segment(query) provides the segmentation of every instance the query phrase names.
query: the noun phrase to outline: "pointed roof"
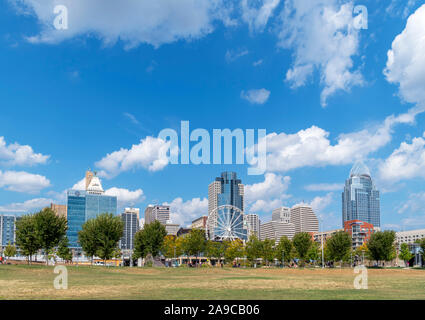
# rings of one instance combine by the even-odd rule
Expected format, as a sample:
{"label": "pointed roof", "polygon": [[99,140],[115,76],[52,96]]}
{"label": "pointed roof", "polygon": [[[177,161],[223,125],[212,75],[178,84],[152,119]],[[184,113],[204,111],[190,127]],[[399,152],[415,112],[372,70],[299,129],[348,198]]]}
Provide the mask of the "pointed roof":
{"label": "pointed roof", "polygon": [[364,164],[362,160],[357,160],[354,164],[350,172],[350,177],[355,176],[366,176],[371,177],[370,171],[368,167]]}
{"label": "pointed roof", "polygon": [[87,188],[87,192],[93,194],[103,194],[104,192],[99,178],[96,175],[92,177],[89,184]]}

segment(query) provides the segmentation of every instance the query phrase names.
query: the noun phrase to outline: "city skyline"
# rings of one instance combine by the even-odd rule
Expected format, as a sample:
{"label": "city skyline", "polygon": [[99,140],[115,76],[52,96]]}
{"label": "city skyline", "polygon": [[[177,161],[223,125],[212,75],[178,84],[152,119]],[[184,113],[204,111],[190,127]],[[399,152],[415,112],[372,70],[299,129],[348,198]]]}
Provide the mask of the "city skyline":
{"label": "city skyline", "polygon": [[[170,205],[170,220],[184,226],[208,212],[208,183],[222,171],[235,171],[244,183],[244,213],[257,213],[262,221],[271,221],[272,210],[284,206],[290,207],[303,202],[310,204],[323,220],[325,230],[341,228],[341,193],[351,167],[360,158],[369,167],[376,187],[380,192],[382,229],[411,230],[425,227],[424,150],[425,109],[423,53],[425,6],[416,1],[405,3],[395,0],[388,5],[364,1],[369,13],[367,29],[353,29],[353,2],[328,0],[314,5],[305,15],[328,28],[305,23],[302,13],[307,1],[276,2],[276,6],[218,8],[186,8],[188,12],[203,18],[187,29],[174,28],[184,25],[184,17],[177,16],[159,32],[154,25],[146,26],[141,18],[139,24],[117,25],[113,32],[96,24],[94,37],[86,28],[85,17],[75,20],[71,4],[69,32],[65,34],[49,29],[49,20],[40,12],[49,12],[52,1],[45,1],[38,12],[31,1],[0,3],[0,70],[0,91],[2,110],[0,138],[0,214],[22,214],[36,211],[51,204],[66,204],[66,192],[70,189],[84,190],[84,172],[90,167],[102,177],[106,195],[117,197],[119,211],[131,206],[144,208],[150,203]],[[181,121],[190,121],[191,129],[267,129],[267,172],[259,176],[246,175],[248,165],[170,165],[157,154],[164,144],[156,137],[165,127],[179,131]],[[340,24],[324,19],[323,8],[335,14]],[[102,7],[96,9],[96,17],[104,17]],[[266,13],[256,20],[253,11]],[[134,31],[140,28],[147,31],[142,35]],[[286,6],[293,11],[294,15],[287,15]],[[138,15],[138,7],[131,9]]]}

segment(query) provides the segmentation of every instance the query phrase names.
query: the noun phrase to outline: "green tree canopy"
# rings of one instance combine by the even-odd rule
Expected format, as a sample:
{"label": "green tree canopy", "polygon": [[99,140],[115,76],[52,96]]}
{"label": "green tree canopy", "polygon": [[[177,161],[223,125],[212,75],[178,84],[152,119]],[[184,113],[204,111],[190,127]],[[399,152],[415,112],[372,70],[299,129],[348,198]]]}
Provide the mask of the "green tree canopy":
{"label": "green tree canopy", "polygon": [[309,249],[306,256],[310,261],[318,261],[321,256],[320,255],[320,244],[314,241],[313,240],[312,244]]}
{"label": "green tree canopy", "polygon": [[402,243],[400,247],[400,249],[399,258],[405,262],[405,264],[415,256],[410,252],[409,247],[407,243]]}
{"label": "green tree canopy", "polygon": [[196,258],[201,255],[200,254],[201,252],[205,252],[206,248],[206,240],[205,231],[204,231],[200,229],[192,229],[189,233],[185,238],[183,246],[184,246],[184,251],[190,256],[195,256]]}
{"label": "green tree canopy", "polygon": [[53,248],[58,246],[60,242],[65,235],[67,230],[67,223],[65,217],[57,216],[54,211],[49,208],[45,208],[34,215],[34,220],[36,233],[40,246],[43,250],[46,258],[46,264],[48,264],[48,254]]}
{"label": "green tree canopy", "polygon": [[262,241],[261,252],[261,257],[267,265],[274,259],[275,255],[274,244],[275,246],[275,240],[273,239],[264,239],[266,240]]}
{"label": "green tree canopy", "polygon": [[215,258],[219,259],[223,257],[224,255],[224,246],[222,242],[208,240],[206,246],[206,254],[209,259]]}
{"label": "green tree canopy", "polygon": [[302,266],[304,262],[308,252],[312,244],[312,238],[310,234],[306,232],[300,232],[295,235],[292,242],[294,247],[296,250],[298,257],[301,261]]}
{"label": "green tree canopy", "polygon": [[247,260],[251,262],[252,263],[256,261],[257,259],[261,257],[262,249],[262,243],[255,235],[251,235],[246,245],[246,252]]}
{"label": "green tree canopy", "polygon": [[117,255],[119,241],[123,235],[124,228],[124,224],[120,217],[109,213],[101,214],[94,219],[95,221],[97,239],[97,246],[96,255],[105,261],[114,257]]}
{"label": "green tree canopy", "polygon": [[65,236],[60,242],[57,251],[57,255],[62,259],[65,261],[71,261],[72,259],[72,253],[69,247],[69,241],[67,237]]}
{"label": "green tree canopy", "polygon": [[6,247],[4,251],[4,254],[6,258],[15,256],[17,252],[16,247],[9,242],[9,243]]}
{"label": "green tree canopy", "polygon": [[371,260],[376,260],[379,264],[379,261],[391,261],[395,256],[395,248],[394,244],[395,238],[395,231],[380,231],[376,232],[371,235],[370,239],[367,244],[368,249]]}
{"label": "green tree canopy", "polygon": [[168,236],[165,236],[163,244],[161,248],[161,253],[167,258],[172,258],[181,256],[183,251],[182,244],[182,238],[177,238],[176,236],[170,235],[166,235]]}
{"label": "green tree canopy", "polygon": [[280,260],[284,259],[284,262],[288,262],[289,263],[291,261],[292,257],[291,253],[293,248],[293,245],[291,241],[288,237],[284,236],[282,236],[278,244],[275,249],[275,257],[276,259],[282,261]]}
{"label": "green tree canopy", "polygon": [[419,244],[421,248],[421,252],[422,260],[425,261],[425,238],[424,238],[422,239],[421,239],[417,241]]}
{"label": "green tree canopy", "polygon": [[78,232],[78,236],[79,242],[82,248],[82,249],[88,257],[91,257],[91,263],[93,263],[93,258],[96,254],[98,246],[97,240],[98,236],[97,233],[98,231],[96,227],[96,223],[95,219],[90,219],[82,225],[82,229]]}
{"label": "green tree canopy", "polygon": [[226,243],[225,258],[227,262],[231,262],[237,258],[243,257],[244,255],[244,247],[243,242],[239,239]]}
{"label": "green tree canopy", "polygon": [[41,247],[36,231],[36,227],[34,215],[23,215],[16,223],[16,243],[19,248],[24,255],[28,257],[28,264],[31,264],[32,256],[37,253],[37,252]]}
{"label": "green tree canopy", "polygon": [[163,244],[164,238],[167,234],[165,227],[158,221],[153,222],[145,225],[143,229],[138,231],[135,235],[134,240],[134,258],[140,258],[138,257],[146,258],[147,255],[150,254],[154,257],[158,255]]}
{"label": "green tree canopy", "polygon": [[326,241],[326,245],[328,250],[330,259],[336,261],[343,261],[347,260],[347,259],[350,254],[350,250],[352,246],[352,241],[351,237],[348,233],[343,231],[338,231],[340,232],[335,233],[331,238]]}

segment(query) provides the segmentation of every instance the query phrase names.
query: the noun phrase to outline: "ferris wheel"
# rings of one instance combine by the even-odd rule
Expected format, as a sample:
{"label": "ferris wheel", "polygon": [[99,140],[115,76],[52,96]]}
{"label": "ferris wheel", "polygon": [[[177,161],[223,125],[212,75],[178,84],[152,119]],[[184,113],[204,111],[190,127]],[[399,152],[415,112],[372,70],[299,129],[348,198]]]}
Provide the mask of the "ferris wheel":
{"label": "ferris wheel", "polygon": [[228,240],[232,241],[237,239],[246,240],[249,234],[250,234],[249,225],[246,220],[242,211],[238,208],[234,206],[230,205],[222,205],[213,210],[208,217],[206,225],[206,236],[208,240],[219,241]]}

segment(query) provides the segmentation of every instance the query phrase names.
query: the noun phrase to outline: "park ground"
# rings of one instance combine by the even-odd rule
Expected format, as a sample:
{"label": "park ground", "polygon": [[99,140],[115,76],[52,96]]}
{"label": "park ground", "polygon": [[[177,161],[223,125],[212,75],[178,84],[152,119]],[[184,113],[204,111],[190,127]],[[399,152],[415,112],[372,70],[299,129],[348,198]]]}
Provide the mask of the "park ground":
{"label": "park ground", "polygon": [[68,290],[54,290],[53,283],[55,277],[54,266],[0,265],[0,299],[172,299],[200,299],[204,300],[225,299],[352,299],[356,300],[371,299],[425,299],[425,270],[415,269],[368,269],[368,290],[359,290],[354,288],[353,281],[357,274],[350,268],[322,269],[318,268],[304,269],[284,269],[272,268],[268,269],[220,268],[131,268],[96,266],[68,266]]}

